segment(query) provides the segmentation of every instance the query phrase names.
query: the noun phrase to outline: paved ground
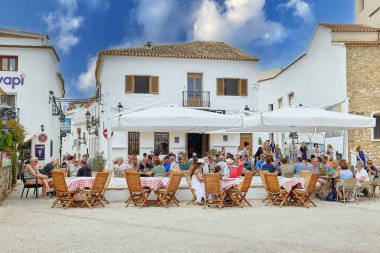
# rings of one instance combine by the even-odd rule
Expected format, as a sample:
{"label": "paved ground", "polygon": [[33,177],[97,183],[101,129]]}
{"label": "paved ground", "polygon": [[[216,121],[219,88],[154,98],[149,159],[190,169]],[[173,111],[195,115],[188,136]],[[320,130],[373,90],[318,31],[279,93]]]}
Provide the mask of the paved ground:
{"label": "paved ground", "polygon": [[375,203],[364,199],[358,204],[350,203],[346,205],[322,201],[317,203],[317,208],[305,208],[265,206],[258,200],[252,201],[253,208],[202,209],[198,206],[188,206],[184,203],[179,207],[173,207],[169,209],[152,207],[140,209],[133,207],[125,208],[123,203],[112,203],[104,208],[98,207],[91,210],[87,208],[72,208],[64,211],[60,206],[51,210],[52,199],[19,198],[21,187],[17,187],[0,207],[0,252],[143,252],[335,252],[379,252],[380,218],[380,199]]}

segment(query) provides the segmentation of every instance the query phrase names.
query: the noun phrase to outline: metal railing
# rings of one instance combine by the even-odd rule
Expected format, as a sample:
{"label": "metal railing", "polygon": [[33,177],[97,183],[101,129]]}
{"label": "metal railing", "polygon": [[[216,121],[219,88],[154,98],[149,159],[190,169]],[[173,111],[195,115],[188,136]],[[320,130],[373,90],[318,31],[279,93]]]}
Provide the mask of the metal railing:
{"label": "metal railing", "polygon": [[204,92],[196,91],[183,91],[183,107],[210,107],[210,92],[208,91],[202,91]]}

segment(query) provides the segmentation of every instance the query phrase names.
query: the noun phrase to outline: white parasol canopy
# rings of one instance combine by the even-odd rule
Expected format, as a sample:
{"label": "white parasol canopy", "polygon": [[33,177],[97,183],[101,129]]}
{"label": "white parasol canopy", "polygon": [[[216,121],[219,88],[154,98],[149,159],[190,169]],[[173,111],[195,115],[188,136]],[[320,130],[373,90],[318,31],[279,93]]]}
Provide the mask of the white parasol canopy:
{"label": "white parasol canopy", "polygon": [[324,132],[352,129],[365,128],[373,128],[376,124],[376,120],[370,117],[334,112],[316,108],[304,107],[293,108],[289,107],[273,111],[247,117],[244,118],[243,128],[229,129],[228,132],[305,132]]}
{"label": "white parasol canopy", "polygon": [[118,115],[114,115],[112,122],[112,126],[113,130],[120,131],[124,130],[131,131],[137,131],[141,132],[148,131],[166,131],[179,132],[202,133],[223,129],[243,127],[243,120],[241,116],[233,115],[226,115],[194,109],[172,105],[167,106],[163,106],[155,107]]}

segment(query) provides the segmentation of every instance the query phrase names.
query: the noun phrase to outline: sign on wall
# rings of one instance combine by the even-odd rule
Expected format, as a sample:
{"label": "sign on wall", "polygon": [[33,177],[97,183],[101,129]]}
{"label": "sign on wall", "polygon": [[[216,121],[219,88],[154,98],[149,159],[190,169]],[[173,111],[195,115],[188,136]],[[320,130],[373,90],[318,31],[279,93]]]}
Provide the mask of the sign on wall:
{"label": "sign on wall", "polygon": [[0,75],[0,85],[7,85],[12,86],[12,89],[15,89],[16,86],[21,85],[23,86],[24,85],[24,81],[25,75],[23,74],[18,75],[20,76],[6,76]]}
{"label": "sign on wall", "polygon": [[45,160],[45,145],[43,144],[36,144],[35,147],[35,155],[38,159],[39,160]]}
{"label": "sign on wall", "polygon": [[40,143],[45,143],[48,139],[48,138],[47,134],[43,133],[42,132],[39,136],[38,134],[38,138],[37,138]]}
{"label": "sign on wall", "polygon": [[65,118],[64,121],[61,122],[61,124],[60,129],[62,133],[71,133],[71,118]]}

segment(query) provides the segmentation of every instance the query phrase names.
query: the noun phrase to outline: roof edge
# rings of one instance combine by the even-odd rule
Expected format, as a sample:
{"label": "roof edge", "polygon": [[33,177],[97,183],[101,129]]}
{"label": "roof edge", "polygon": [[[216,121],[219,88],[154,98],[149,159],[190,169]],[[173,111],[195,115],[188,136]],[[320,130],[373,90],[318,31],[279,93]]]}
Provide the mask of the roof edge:
{"label": "roof edge", "polygon": [[60,59],[58,55],[56,50],[55,50],[54,46],[48,45],[34,46],[36,45],[16,45],[0,44],[0,48],[22,48],[39,49],[47,49],[51,50],[53,54],[56,58],[59,63]]}

